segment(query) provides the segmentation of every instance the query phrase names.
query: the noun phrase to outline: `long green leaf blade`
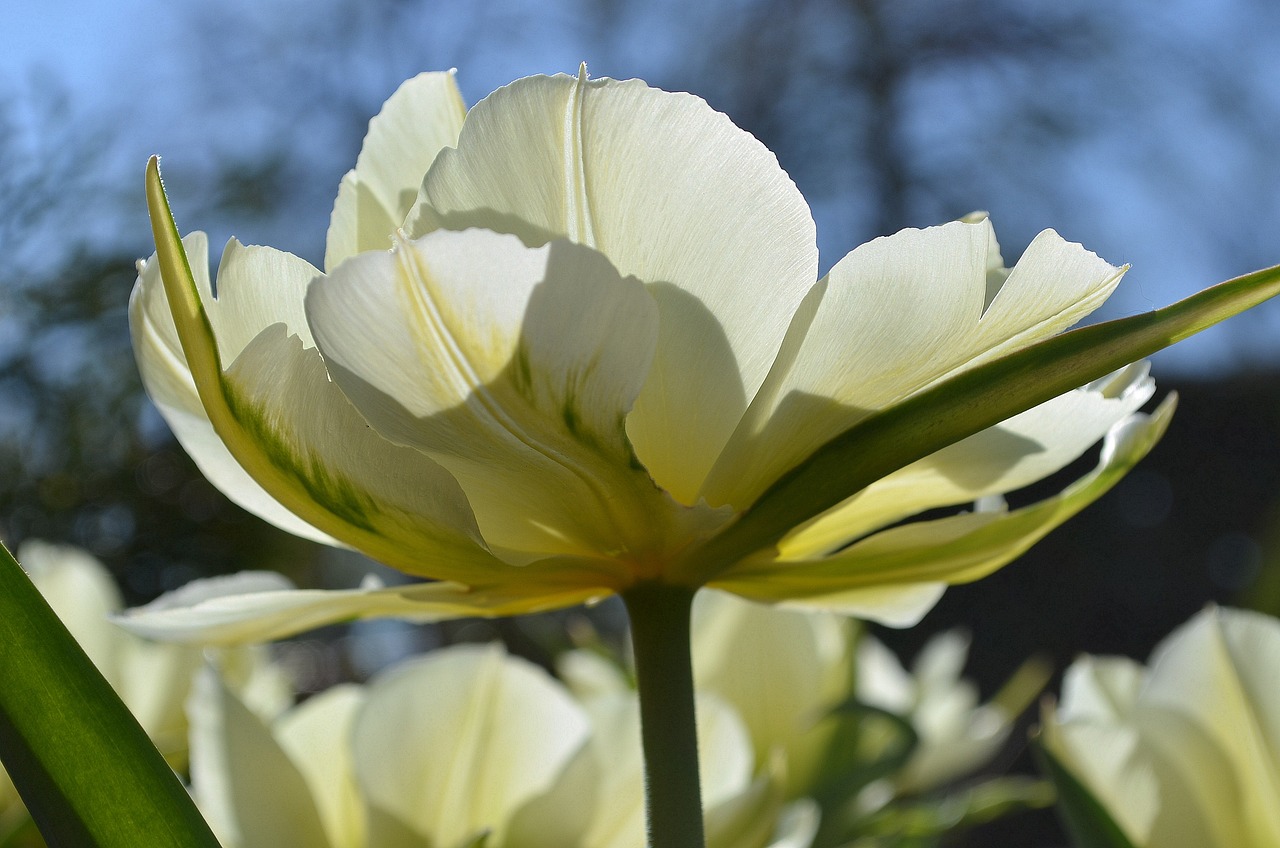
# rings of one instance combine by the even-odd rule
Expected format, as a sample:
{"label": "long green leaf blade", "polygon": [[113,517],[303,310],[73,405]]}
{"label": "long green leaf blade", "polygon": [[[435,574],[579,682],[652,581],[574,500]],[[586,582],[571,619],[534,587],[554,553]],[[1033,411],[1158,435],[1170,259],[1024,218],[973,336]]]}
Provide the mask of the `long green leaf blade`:
{"label": "long green leaf blade", "polygon": [[694,582],[704,582],[745,556],[773,545],[793,528],[836,505],[881,478],[940,449],[1162,349],[1280,293],[1280,265],[1221,283],[1169,306],[1147,313],[1080,328],[1054,337],[972,369],[868,417],[830,441],[770,486],[737,522],[683,559]]}
{"label": "long green leaf blade", "polygon": [[218,844],[187,792],[115,692],[90,661],[7,550],[0,548],[0,757],[49,845],[70,848],[217,848]]}

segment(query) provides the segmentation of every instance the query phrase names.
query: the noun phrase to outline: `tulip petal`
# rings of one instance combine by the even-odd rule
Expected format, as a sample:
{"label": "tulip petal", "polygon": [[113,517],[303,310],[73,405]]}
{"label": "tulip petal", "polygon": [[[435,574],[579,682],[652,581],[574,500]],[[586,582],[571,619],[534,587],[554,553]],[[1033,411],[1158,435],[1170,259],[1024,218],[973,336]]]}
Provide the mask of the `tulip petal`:
{"label": "tulip petal", "polygon": [[657,91],[640,81],[586,80],[585,70],[577,77],[526,77],[494,93],[471,109],[455,149],[442,152],[423,184],[421,202],[409,220],[410,234],[475,226],[518,234],[531,245],[562,236],[602,251],[624,275],[633,275],[649,284],[661,314],[661,335],[653,368],[626,426],[639,456],[657,482],[685,504],[694,503],[701,482],[767,372],[796,307],[817,277],[815,227],[804,200],[770,151],[695,96]]}
{"label": "tulip petal", "polygon": [[849,500],[785,537],[779,545],[783,559],[801,559],[839,550],[857,538],[928,509],[965,503],[1019,489],[1060,470],[1100,440],[1114,424],[1136,411],[1154,394],[1154,382],[1149,378],[1147,363],[1141,362],[1077,390],[1066,393],[941,450],[879,480]]}
{"label": "tulip petal", "polygon": [[1192,756],[1196,751],[1179,737],[1153,730],[1148,735],[1156,748],[1177,761],[1186,781],[1198,788],[1205,811],[1236,820],[1248,835],[1247,844],[1280,844],[1280,810],[1274,800],[1280,796],[1280,711],[1273,706],[1276,695],[1276,669],[1280,667],[1280,629],[1275,620],[1257,613],[1212,608],[1202,613],[1163,642],[1151,658],[1151,673],[1142,694],[1143,704],[1189,720],[1201,729],[1206,739],[1205,750],[1228,761],[1237,790],[1227,790],[1233,780],[1210,777],[1224,768],[1214,769],[1207,756]]}
{"label": "tulip petal", "polygon": [[[1035,542],[1106,492],[1155,445],[1167,426],[1174,406],[1172,397],[1149,416],[1138,413],[1114,426],[1107,436],[1098,467],[1056,496],[1012,512],[976,512],[899,526],[871,536],[836,553],[817,559],[792,562],[774,557],[749,559],[727,570],[708,585],[758,600],[846,611],[851,600],[859,605],[858,614],[889,624],[873,609],[862,607],[861,591],[884,592],[886,600],[892,599],[894,587],[924,584],[934,591],[937,584],[971,582],[993,572],[1025,552]],[[893,617],[900,618],[902,610],[897,607]]]}
{"label": "tulip petal", "polygon": [[[1137,733],[1133,728],[1089,723],[1057,724],[1051,704],[1045,707],[1040,750],[1042,770],[1053,780],[1065,824],[1075,843],[1083,848],[1138,848],[1149,845],[1166,846],[1170,843],[1149,842],[1152,826],[1159,812],[1160,785],[1150,759],[1138,746]],[[1078,758],[1072,755],[1080,751],[1090,751],[1088,758]],[[1115,806],[1103,807],[1103,799],[1119,801]],[[1193,837],[1202,835],[1196,828],[1187,833]],[[1183,846],[1214,844],[1207,842],[1193,842]]]}
{"label": "tulip petal", "polygon": [[223,843],[248,848],[288,845],[300,848],[331,848],[306,780],[263,723],[221,682],[214,670],[206,667],[196,678],[188,705],[191,727],[191,770],[194,796]]}
{"label": "tulip petal", "polygon": [[989,221],[956,222],[923,230],[907,230],[859,246],[830,271],[820,303],[808,304],[794,324],[774,366],[702,490],[710,503],[746,507],[771,483],[827,441],[876,410],[883,409],[954,374],[1058,333],[1095,309],[1116,286],[1123,271],[1048,230],[1037,237],[987,306],[989,259],[994,237]]}
{"label": "tulip petal", "polygon": [[[594,758],[599,770],[599,799],[591,826],[580,842],[583,848],[636,848],[645,844],[644,763],[640,740],[639,704],[633,692],[600,696],[588,702],[593,728],[590,745],[581,756]],[[698,696],[696,707],[702,804],[709,815],[717,806],[731,804],[740,795],[751,790],[752,753],[749,736],[737,713],[725,702],[713,696]]]}
{"label": "tulip petal", "polygon": [[[146,390],[179,441],[205,477],[239,506],[290,533],[324,544],[337,544],[336,540],[296,516],[265,491],[239,464],[216,433],[204,408],[181,346],[159,275],[159,264],[153,259],[143,264],[129,303],[130,326],[134,351]],[[203,232],[194,232],[182,239],[185,250],[192,260],[192,270],[199,292],[209,292],[207,240]]]}
{"label": "tulip petal", "polygon": [[669,576],[693,585],[705,584],[735,563],[771,548],[793,529],[823,513],[894,471],[1089,381],[1097,379],[1275,296],[1280,290],[1279,265],[1226,281],[1162,309],[1065,332],[955,375],[888,408],[872,414],[829,441],[771,485],[747,511],[705,543],[692,545],[667,567]]}
{"label": "tulip petal", "polygon": [[325,253],[325,271],[331,271],[343,260],[362,251],[388,249],[395,230],[400,227],[415,201],[420,184],[440,150],[455,145],[467,111],[457,87],[454,72],[424,72],[402,84],[371,121],[355,168],[343,177],[332,213]]}
{"label": "tulip petal", "polygon": [[[508,567],[485,550],[464,495],[448,473],[421,454],[389,444],[372,432],[329,378],[302,319],[302,291],[316,272],[298,258],[266,248],[244,248],[233,241],[225,251],[219,277],[219,298],[197,282],[177,235],[154,158],[148,169],[148,195],[158,256],[142,268],[136,298],[151,304],[162,284],[183,356],[170,362],[170,373],[186,370],[195,384],[203,411],[228,452],[271,497],[318,530],[404,571],[444,578],[502,572]],[[152,328],[165,320],[163,308],[137,310]]]}
{"label": "tulip petal", "polygon": [[364,700],[363,689],[355,684],[340,684],[311,697],[279,718],[272,729],[276,740],[306,780],[332,848],[362,848],[366,843],[364,837],[364,810],[355,781],[354,764],[349,740],[357,712]]}
{"label": "tulip petal", "polygon": [[784,797],[782,785],[783,758],[777,757],[774,761],[778,767],[765,770],[746,788],[708,808],[705,816],[706,848],[765,848],[775,835],[775,828],[785,824],[778,820]]}
{"label": "tulip petal", "polygon": [[1143,666],[1128,657],[1095,657],[1086,655],[1074,661],[1064,674],[1062,703],[1057,710],[1057,718],[1064,722],[1083,720],[1096,720],[1106,722],[1117,722],[1125,719],[1135,708],[1145,673]]}
{"label": "tulip petal", "polygon": [[[324,625],[365,618],[392,617],[421,622],[475,616],[498,617],[572,606],[608,595],[608,590],[583,588],[578,584],[540,594],[475,590],[457,583],[436,582],[384,587],[374,582],[353,590],[298,590],[284,577],[273,572],[244,572],[234,575],[196,580],[146,605],[131,609],[115,618],[116,623],[137,635],[173,642],[213,645],[232,645],[271,641]],[[540,568],[537,563],[525,569]]]}
{"label": "tulip petal", "polygon": [[463,232],[438,231],[413,242],[403,241],[390,253],[368,253],[343,264],[332,277],[314,283],[307,299],[308,315],[332,377],[368,421],[385,439],[422,451],[450,471],[465,491],[487,543],[508,558],[552,552],[588,556],[650,550],[661,541],[663,513],[685,512],[658,491],[636,462],[622,424],[647,374],[659,320],[652,299],[638,280],[621,278],[598,252],[564,241],[529,249],[513,236],[471,229]]}
{"label": "tulip petal", "polygon": [[843,698],[849,687],[851,663],[848,654],[852,622],[841,617],[780,610],[745,601],[723,592],[705,590],[696,594],[692,617],[693,664],[697,691],[714,694],[736,706],[750,734],[758,768],[765,766],[780,749],[787,753],[787,785],[796,789],[804,787],[820,763],[828,734],[812,732],[822,717]]}
{"label": "tulip petal", "polygon": [[352,736],[357,777],[370,811],[369,845],[398,844],[383,837],[380,828],[390,828],[395,840],[404,830],[417,835],[423,844],[442,846],[459,845],[485,830],[492,830],[494,843],[503,844],[503,830],[513,812],[528,800],[546,790],[589,736],[588,719],[558,683],[528,662],[506,655],[500,646],[462,646],[405,663],[370,684]]}

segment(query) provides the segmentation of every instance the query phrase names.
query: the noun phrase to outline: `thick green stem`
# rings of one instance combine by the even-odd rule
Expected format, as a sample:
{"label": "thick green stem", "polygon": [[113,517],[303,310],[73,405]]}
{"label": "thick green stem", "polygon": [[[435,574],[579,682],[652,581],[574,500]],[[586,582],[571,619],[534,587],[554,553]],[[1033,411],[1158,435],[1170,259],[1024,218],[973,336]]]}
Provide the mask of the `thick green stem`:
{"label": "thick green stem", "polygon": [[650,848],[704,848],[694,697],[690,647],[690,610],[695,589],[657,584],[642,584],[622,593],[630,617],[638,681],[643,749],[646,767],[646,804]]}

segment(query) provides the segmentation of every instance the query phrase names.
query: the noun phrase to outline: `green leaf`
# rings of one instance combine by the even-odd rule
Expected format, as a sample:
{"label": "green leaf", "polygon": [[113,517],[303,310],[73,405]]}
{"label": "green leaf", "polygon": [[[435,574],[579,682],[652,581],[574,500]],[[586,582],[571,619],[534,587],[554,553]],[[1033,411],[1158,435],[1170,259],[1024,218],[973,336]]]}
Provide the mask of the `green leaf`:
{"label": "green leaf", "polygon": [[918,745],[918,734],[909,719],[884,709],[851,698],[832,709],[826,720],[836,722],[835,731],[827,745],[815,784],[806,792],[825,806],[850,800],[869,783],[893,774],[905,766]]}
{"label": "green leaf", "polygon": [[140,726],[81,649],[7,550],[0,546],[0,725],[0,757],[49,845],[71,848],[180,848],[217,848],[218,844],[184,788]]}
{"label": "green leaf", "polygon": [[713,579],[715,574],[753,552],[769,548],[790,531],[898,469],[1050,399],[1099,378],[1256,305],[1280,292],[1280,265],[1222,283],[1159,310],[1072,330],[959,374],[900,403],[869,416],[829,442],[771,485],[733,525],[683,558],[682,566],[695,582]]}
{"label": "green leaf", "polygon": [[942,837],[1022,812],[1051,806],[1055,797],[1053,787],[1044,780],[1016,776],[992,779],[972,786],[966,786],[946,794],[935,794],[906,801],[895,801],[887,806],[854,821],[847,837],[856,843],[856,837],[861,837],[877,846],[895,846],[944,844]]}
{"label": "green leaf", "polygon": [[1097,800],[1071,772],[1059,761],[1038,736],[1033,738],[1032,749],[1041,770],[1054,784],[1058,797],[1058,807],[1061,817],[1077,848],[1138,848],[1129,839]]}

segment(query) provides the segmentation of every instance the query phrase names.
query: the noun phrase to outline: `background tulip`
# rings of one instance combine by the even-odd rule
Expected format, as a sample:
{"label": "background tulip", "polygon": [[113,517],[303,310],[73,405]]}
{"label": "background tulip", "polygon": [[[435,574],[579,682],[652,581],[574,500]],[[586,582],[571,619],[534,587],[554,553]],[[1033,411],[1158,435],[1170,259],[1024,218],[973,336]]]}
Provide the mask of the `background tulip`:
{"label": "background tulip", "polygon": [[1172,848],[1213,845],[1272,846],[1280,839],[1280,783],[1280,709],[1276,697],[1276,670],[1280,665],[1280,622],[1264,614],[1212,606],[1198,614],[1159,644],[1146,667],[1121,657],[1082,657],[1066,674],[1061,705],[1045,705],[1042,743],[1063,792],[1067,815],[1085,844],[1098,833],[1117,833],[1111,844]]}

